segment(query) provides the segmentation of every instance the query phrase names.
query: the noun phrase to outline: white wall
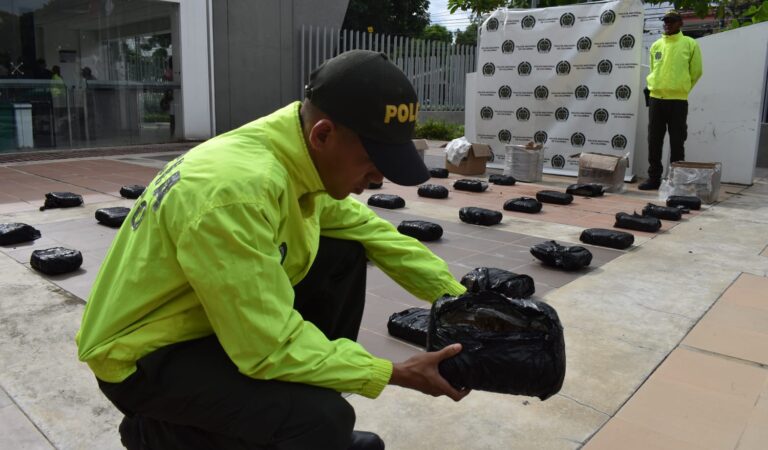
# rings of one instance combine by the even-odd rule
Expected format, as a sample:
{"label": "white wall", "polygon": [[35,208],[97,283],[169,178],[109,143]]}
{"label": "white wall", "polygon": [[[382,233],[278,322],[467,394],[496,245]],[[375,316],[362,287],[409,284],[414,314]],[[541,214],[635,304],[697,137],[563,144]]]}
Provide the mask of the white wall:
{"label": "white wall", "polygon": [[[688,137],[686,144],[686,160],[703,162],[718,161],[723,163],[722,181],[741,184],[752,184],[757,154],[768,64],[768,22],[703,37],[697,40],[702,50],[703,66],[703,75],[689,96]],[[647,145],[641,145],[647,142],[647,109],[642,105],[638,117],[637,147],[634,152],[635,173],[644,178],[647,170]],[[666,137],[663,162],[666,170],[669,153],[668,141]]]}
{"label": "white wall", "polygon": [[182,126],[184,138],[189,140],[206,139],[213,135],[212,112],[212,85],[209,67],[209,13],[207,0],[186,0],[179,3],[180,52],[174,48],[174,71],[180,65],[182,103],[183,113],[183,121]]}

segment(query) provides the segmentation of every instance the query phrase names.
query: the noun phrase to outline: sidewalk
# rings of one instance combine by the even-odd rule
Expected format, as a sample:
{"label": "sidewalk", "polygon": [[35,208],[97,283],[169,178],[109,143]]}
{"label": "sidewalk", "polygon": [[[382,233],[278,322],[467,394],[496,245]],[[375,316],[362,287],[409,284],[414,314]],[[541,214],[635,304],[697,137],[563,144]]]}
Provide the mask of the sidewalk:
{"label": "sidewalk", "polygon": [[[639,210],[656,195],[637,191],[591,199],[578,199],[568,207],[546,206],[540,215],[505,212],[502,224],[489,228],[462,224],[457,217],[461,206],[481,206],[500,210],[504,199],[533,193],[540,189],[561,189],[574,179],[548,176],[539,185],[493,186],[481,195],[453,191],[447,200],[420,199],[413,189],[386,183],[380,192],[401,194],[408,206],[398,211],[376,210],[396,225],[400,220],[418,218],[440,223],[446,231],[443,239],[429,247],[446,260],[456,277],[485,264],[531,275],[536,280],[536,297],[556,308],[566,331],[567,375],[562,391],[545,402],[532,398],[475,392],[459,403],[389,386],[376,401],[350,395],[358,417],[357,428],[378,431],[391,449],[473,449],[672,448],[757,449],[768,440],[768,298],[764,294],[768,285],[768,174],[764,170],[751,188],[723,185],[722,201],[676,223],[667,222],[660,233],[635,233],[635,245],[626,251],[589,247],[596,257],[589,270],[568,274],[543,267],[528,254],[528,247],[547,238],[576,245],[583,227],[611,227],[614,212]],[[88,368],[77,361],[74,337],[91,284],[115,231],[96,224],[93,216],[96,208],[132,205],[116,193],[123,184],[144,184],[178,152],[59,161],[17,163],[0,166],[0,223],[25,222],[43,231],[43,237],[32,244],[0,248],[0,417],[0,448],[121,449],[117,432],[119,413],[103,398]],[[421,350],[387,335],[386,320],[390,314],[420,303],[372,266],[369,270],[368,298],[360,341],[375,354],[397,360]],[[84,266],[76,273],[48,278],[28,269],[30,251],[57,245],[70,246],[84,252]],[[84,194],[84,208],[38,211],[45,192],[56,190]],[[442,160],[439,148],[427,151],[427,163],[436,167]],[[431,180],[451,186],[454,176],[447,180]],[[359,196],[363,201],[374,191]]]}

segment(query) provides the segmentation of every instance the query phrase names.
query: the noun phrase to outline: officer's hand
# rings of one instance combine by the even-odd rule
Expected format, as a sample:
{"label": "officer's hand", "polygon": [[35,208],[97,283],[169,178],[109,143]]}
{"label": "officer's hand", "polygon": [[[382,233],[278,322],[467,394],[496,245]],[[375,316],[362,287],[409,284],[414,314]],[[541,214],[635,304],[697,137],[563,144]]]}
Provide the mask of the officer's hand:
{"label": "officer's hand", "polygon": [[455,401],[459,401],[469,394],[470,390],[456,390],[439,374],[438,363],[457,354],[461,351],[461,344],[453,344],[438,351],[425,353],[414,356],[403,362],[393,364],[393,372],[389,383],[395,385],[416,390],[436,397],[446,395]]}

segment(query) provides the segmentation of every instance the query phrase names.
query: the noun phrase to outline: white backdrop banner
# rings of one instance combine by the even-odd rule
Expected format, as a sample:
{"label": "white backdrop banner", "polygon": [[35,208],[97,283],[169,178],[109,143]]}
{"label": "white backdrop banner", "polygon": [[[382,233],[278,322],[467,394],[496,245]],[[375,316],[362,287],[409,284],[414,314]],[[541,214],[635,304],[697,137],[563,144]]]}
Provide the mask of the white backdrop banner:
{"label": "white backdrop banner", "polygon": [[[475,100],[477,141],[491,145],[495,156],[489,167],[504,167],[505,145],[526,143],[533,141],[543,144],[545,151],[545,172],[574,175],[578,172],[578,154],[583,151],[622,155],[634,149],[638,103],[643,95],[640,86],[640,69],[644,10],[640,0],[617,1],[528,10],[498,9],[483,23],[480,38]],[[629,167],[626,175],[634,173]]]}

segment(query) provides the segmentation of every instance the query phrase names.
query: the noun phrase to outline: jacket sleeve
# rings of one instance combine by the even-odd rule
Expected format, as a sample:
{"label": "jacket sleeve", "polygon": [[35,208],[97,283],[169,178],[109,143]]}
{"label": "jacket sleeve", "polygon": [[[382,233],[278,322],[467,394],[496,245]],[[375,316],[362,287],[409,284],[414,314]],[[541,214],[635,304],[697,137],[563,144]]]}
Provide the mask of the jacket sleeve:
{"label": "jacket sleeve", "polygon": [[703,73],[702,64],[702,60],[701,51],[699,45],[694,40],[693,45],[693,49],[689,65],[689,70],[691,82],[691,88],[693,88],[697,82],[701,77]]}
{"label": "jacket sleeve", "polygon": [[372,398],[378,396],[388,382],[392,372],[392,362],[370,355],[361,345],[346,339],[329,341],[322,332],[293,309],[293,288],[280,263],[281,259],[276,240],[276,230],[280,222],[277,201],[270,205],[268,200],[257,204],[233,204],[216,207],[204,214],[181,232],[178,241],[177,259],[199,299],[223,348],[242,373],[256,379],[289,381],[329,388],[341,392],[353,392]]}
{"label": "jacket sleeve", "polygon": [[321,234],[328,237],[358,241],[365,247],[368,258],[401,286],[415,296],[426,301],[433,302],[445,294],[459,295],[465,292],[466,288],[456,281],[445,262],[417,240],[399,233],[393,225],[379,217],[365,205],[352,198],[337,201],[326,196],[317,203],[320,208]]}

